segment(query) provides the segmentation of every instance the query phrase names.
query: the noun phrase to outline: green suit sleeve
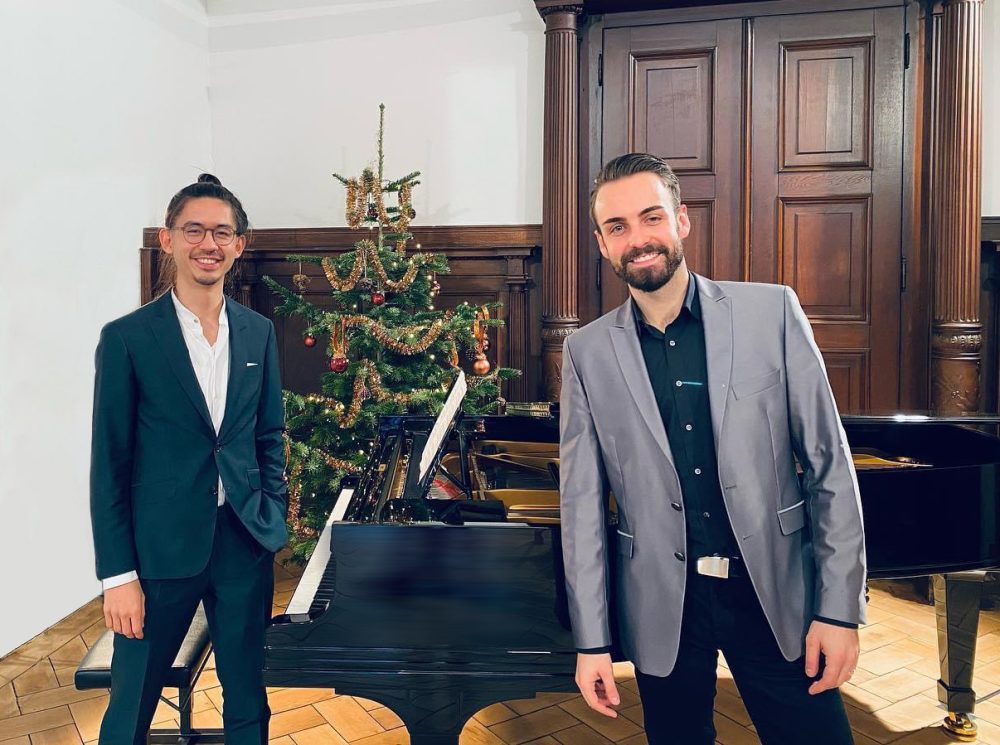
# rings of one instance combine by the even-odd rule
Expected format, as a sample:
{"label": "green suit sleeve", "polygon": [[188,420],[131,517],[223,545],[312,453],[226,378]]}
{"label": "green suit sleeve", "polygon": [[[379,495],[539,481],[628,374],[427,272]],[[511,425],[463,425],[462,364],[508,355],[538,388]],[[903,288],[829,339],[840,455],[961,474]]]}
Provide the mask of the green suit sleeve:
{"label": "green suit sleeve", "polygon": [[94,392],[90,482],[90,501],[97,576],[101,580],[138,569],[132,524],[131,487],[137,394],[135,374],[125,343],[118,331],[106,325],[102,331],[95,358],[96,375]]}

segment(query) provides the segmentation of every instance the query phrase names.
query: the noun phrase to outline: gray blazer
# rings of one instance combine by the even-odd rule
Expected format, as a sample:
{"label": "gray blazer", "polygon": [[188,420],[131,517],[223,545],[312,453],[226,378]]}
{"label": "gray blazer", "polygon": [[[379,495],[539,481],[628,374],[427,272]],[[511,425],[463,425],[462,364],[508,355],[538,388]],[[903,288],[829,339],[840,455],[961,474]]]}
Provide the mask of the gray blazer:
{"label": "gray blazer", "polygon": [[[700,296],[705,333],[710,404],[721,485],[727,512],[755,589],[784,657],[790,661],[803,656],[805,634],[814,615],[855,623],[865,622],[865,553],[859,492],[851,454],[811,327],[792,289],[777,285],[713,281],[691,274]],[[667,507],[681,497],[679,480],[640,348],[630,301],[569,336],[564,343],[560,422],[561,531],[570,612],[576,646],[582,649],[610,646],[608,581],[609,561],[614,561],[618,582],[615,603],[623,651],[644,674],[669,675],[677,657],[687,566],[674,552],[686,553],[685,515]],[[609,487],[618,504],[618,546],[612,558],[606,535],[606,495]],[[795,458],[805,470],[801,482],[796,473]]]}

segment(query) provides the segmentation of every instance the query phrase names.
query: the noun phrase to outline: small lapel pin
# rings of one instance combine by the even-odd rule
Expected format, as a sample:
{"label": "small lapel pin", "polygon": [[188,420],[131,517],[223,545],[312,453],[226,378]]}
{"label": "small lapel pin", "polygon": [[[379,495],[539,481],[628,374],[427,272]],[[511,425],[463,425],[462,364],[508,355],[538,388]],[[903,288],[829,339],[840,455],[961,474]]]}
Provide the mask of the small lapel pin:
{"label": "small lapel pin", "polygon": [[246,365],[247,367],[251,367],[258,366],[259,363],[253,362],[247,362]]}

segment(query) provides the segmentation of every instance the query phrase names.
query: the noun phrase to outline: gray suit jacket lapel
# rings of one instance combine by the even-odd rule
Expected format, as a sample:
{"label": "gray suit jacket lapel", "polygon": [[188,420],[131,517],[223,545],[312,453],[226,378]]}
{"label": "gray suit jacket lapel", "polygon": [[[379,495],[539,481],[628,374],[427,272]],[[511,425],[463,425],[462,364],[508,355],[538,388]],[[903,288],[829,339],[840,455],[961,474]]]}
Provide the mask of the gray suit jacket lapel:
{"label": "gray suit jacket lapel", "polygon": [[150,319],[149,324],[154,337],[161,348],[173,373],[184,391],[206,424],[214,434],[214,426],[203,394],[197,380],[173,302],[168,292],[155,301],[155,312]]}
{"label": "gray suit jacket lapel", "polygon": [[648,374],[636,331],[631,298],[618,309],[614,326],[610,330],[617,359],[628,389],[655,441],[671,464],[673,460],[666,433]]}
{"label": "gray suit jacket lapel", "polygon": [[705,335],[710,406],[717,453],[718,452],[731,380],[733,356],[733,332],[731,300],[717,283],[692,273],[699,294]]}

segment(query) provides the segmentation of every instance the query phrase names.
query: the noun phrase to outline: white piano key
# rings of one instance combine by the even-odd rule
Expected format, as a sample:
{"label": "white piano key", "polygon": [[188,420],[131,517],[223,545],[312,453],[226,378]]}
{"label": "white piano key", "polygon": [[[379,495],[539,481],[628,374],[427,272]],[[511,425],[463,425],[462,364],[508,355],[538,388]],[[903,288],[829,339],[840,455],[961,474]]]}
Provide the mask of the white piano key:
{"label": "white piano key", "polygon": [[354,490],[350,489],[342,489],[327,521],[313,554],[310,559],[285,612],[289,616],[301,616],[297,620],[307,620],[309,611],[331,556],[330,536],[332,523],[342,519]]}

